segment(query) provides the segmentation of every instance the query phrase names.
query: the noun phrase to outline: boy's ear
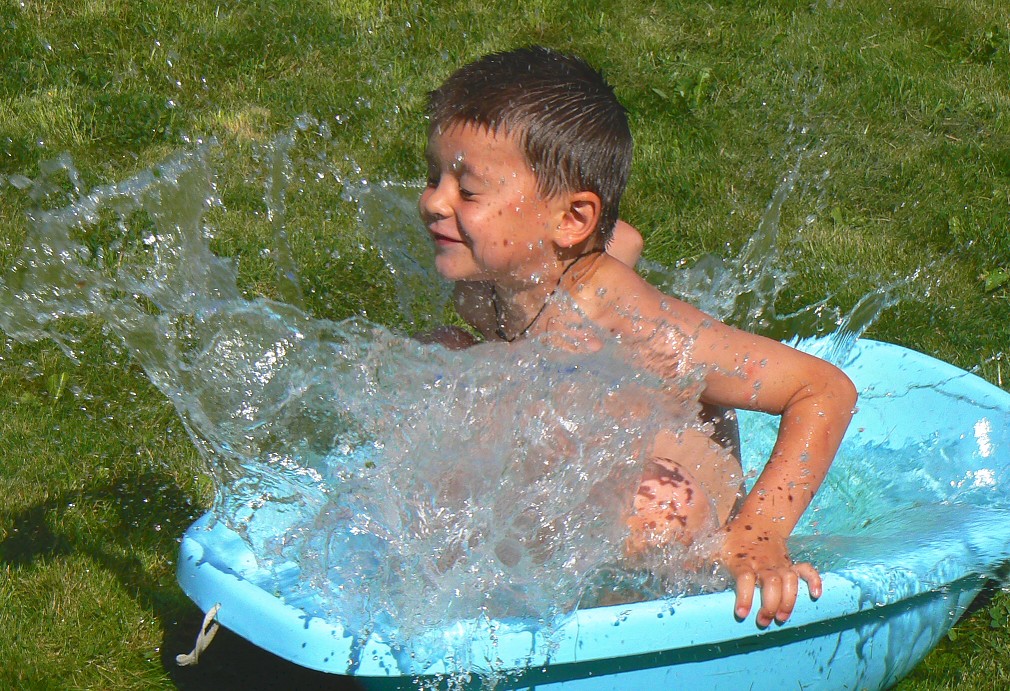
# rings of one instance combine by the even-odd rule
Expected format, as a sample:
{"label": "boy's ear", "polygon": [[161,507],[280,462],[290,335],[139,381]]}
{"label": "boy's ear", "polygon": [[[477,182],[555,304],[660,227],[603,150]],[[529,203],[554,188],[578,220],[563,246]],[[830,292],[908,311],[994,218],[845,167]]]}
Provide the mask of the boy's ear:
{"label": "boy's ear", "polygon": [[556,232],[556,243],[561,247],[572,247],[579,244],[591,236],[596,229],[600,218],[602,204],[599,196],[592,192],[584,191],[567,195],[567,207],[564,211],[561,222]]}

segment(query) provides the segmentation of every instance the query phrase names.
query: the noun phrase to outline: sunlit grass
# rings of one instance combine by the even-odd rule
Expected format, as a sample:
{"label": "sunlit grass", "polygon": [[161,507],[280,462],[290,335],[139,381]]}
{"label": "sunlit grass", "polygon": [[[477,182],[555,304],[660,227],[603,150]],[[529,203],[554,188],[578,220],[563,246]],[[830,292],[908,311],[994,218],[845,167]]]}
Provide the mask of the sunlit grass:
{"label": "sunlit grass", "polygon": [[[637,157],[623,212],[647,236],[647,257],[668,264],[710,252],[735,254],[754,231],[779,180],[798,164],[800,181],[783,211],[781,242],[798,275],[783,298],[782,310],[828,295],[847,308],[870,289],[920,272],[903,301],[872,328],[871,336],[924,350],[1006,386],[1010,315],[1007,286],[985,287],[985,273],[1010,268],[1010,23],[1002,0],[822,2],[523,2],[504,10],[494,3],[330,0],[174,3],[119,0],[0,3],[0,266],[9,266],[25,233],[24,213],[34,202],[11,182],[38,175],[38,164],[67,150],[89,186],[122,180],[185,147],[216,140],[213,157],[223,209],[209,211],[216,252],[235,258],[246,295],[279,295],[258,148],[308,113],[329,127],[328,162],[342,179],[420,179],[424,96],[453,68],[488,51],[539,42],[582,54],[603,70],[630,111]],[[79,337],[77,367],[56,346],[4,343],[0,355],[0,493],[0,632],[0,670],[0,686],[19,688],[164,688],[218,678],[248,686],[264,679],[252,671],[239,681],[211,665],[181,676],[170,661],[195,632],[194,608],[179,591],[172,572],[179,534],[212,501],[213,489],[173,409],[93,323],[64,327]],[[332,179],[288,200],[288,231],[310,310],[337,319],[366,310],[374,318],[394,320],[388,280],[353,224],[353,211]],[[1010,626],[990,618],[991,605],[975,614],[914,673],[905,688],[998,688],[1010,685]]]}

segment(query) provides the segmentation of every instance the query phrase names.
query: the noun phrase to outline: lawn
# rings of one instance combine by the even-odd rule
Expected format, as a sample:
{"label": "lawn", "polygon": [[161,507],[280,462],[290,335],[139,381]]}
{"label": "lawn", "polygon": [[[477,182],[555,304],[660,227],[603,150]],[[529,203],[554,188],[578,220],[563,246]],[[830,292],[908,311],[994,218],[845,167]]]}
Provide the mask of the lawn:
{"label": "lawn", "polygon": [[[800,163],[799,182],[784,207],[781,228],[794,277],[775,306],[782,314],[827,295],[845,309],[876,286],[904,282],[900,301],[874,324],[867,335],[924,351],[1003,385],[1010,328],[1010,23],[1003,0],[751,2],[522,2],[509,7],[484,2],[280,1],[0,0],[0,265],[10,266],[23,243],[31,208],[64,205],[74,195],[72,178],[55,174],[48,189],[27,190],[46,162],[67,153],[85,189],[122,180],[178,152],[212,140],[220,203],[209,214],[216,252],[236,258],[242,290],[249,296],[284,296],[269,249],[273,230],[263,197],[263,146],[307,114],[326,127],[326,141],[300,144],[325,153],[331,184],[300,184],[287,209],[291,249],[308,307],[318,317],[339,318],[367,311],[370,319],[393,324],[395,303],[381,263],[355,228],[353,207],[334,180],[413,181],[422,178],[423,96],[457,65],[492,50],[537,42],[581,54],[603,70],[630,112],[637,157],[622,215],[644,232],[647,258],[671,266],[712,252],[733,257],[753,233],[781,178]],[[318,684],[317,677],[270,659],[234,637],[222,637],[197,669],[176,669],[173,655],[189,650],[201,615],[174,583],[174,562],[181,533],[213,500],[214,486],[172,407],[96,321],[72,320],[59,329],[75,337],[76,365],[55,343],[0,340],[0,493],[0,687],[33,689],[220,688]],[[901,689],[985,689],[1010,687],[1010,598],[997,591],[901,684]]]}

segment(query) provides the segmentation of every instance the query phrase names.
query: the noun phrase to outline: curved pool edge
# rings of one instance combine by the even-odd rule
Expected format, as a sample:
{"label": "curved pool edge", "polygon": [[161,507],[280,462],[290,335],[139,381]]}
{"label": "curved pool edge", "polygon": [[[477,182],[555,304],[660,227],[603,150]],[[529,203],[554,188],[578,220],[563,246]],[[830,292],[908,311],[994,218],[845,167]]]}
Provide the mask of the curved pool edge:
{"label": "curved pool edge", "polygon": [[[907,674],[955,623],[987,581],[983,576],[971,576],[881,607],[864,603],[860,587],[835,573],[825,573],[823,597],[813,602],[802,587],[799,602],[790,621],[761,630],[752,615],[742,622],[733,617],[733,593],[725,592],[580,610],[560,618],[546,635],[521,622],[463,622],[440,633],[445,642],[469,641],[474,672],[505,671],[508,678],[501,687],[569,688],[578,680],[578,688],[630,688],[658,684],[686,684],[704,678],[706,688],[738,688],[766,677],[781,684],[783,672],[799,682],[826,688],[885,688]],[[218,622],[255,645],[303,667],[333,674],[352,674],[361,682],[403,679],[450,672],[441,663],[424,669],[404,669],[395,651],[374,634],[359,649],[339,624],[329,623],[285,602],[282,596],[257,585],[255,560],[242,538],[208,513],[196,522],[183,536],[177,576],[183,590],[204,612],[219,603]],[[882,685],[866,683],[873,678],[887,681]]]}
{"label": "curved pool edge", "polygon": [[[541,629],[528,623],[463,621],[425,636],[429,650],[447,649],[458,653],[456,660],[423,667],[375,635],[357,642],[340,626],[307,614],[322,610],[298,583],[298,567],[291,563],[261,567],[244,539],[208,514],[195,523],[183,538],[177,576],[182,588],[205,612],[220,602],[219,623],[260,647],[301,666],[333,674],[352,674],[367,688],[416,688],[412,678],[449,672],[445,665],[503,678],[497,688],[620,690],[635,688],[776,689],[784,688],[883,689],[902,679],[946,634],[985,584],[994,564],[1010,556],[1002,531],[963,534],[961,513],[943,510],[931,524],[936,544],[909,561],[921,574],[911,592],[903,586],[889,592],[862,590],[856,581],[873,584],[851,570],[824,574],[824,595],[815,603],[802,585],[798,604],[788,623],[758,630],[752,614],[744,623],[734,620],[732,593],[717,593],[576,611]],[[997,441],[989,434],[1010,412],[1010,393],[954,366],[893,344],[861,339],[840,364],[861,391],[860,408],[848,432],[884,451],[902,449],[923,435],[955,441],[959,463],[990,457]],[[884,532],[864,557],[872,570],[900,571],[905,558]],[[822,345],[815,341],[798,346],[816,352]],[[998,454],[1008,453],[1002,436]],[[1007,520],[1002,513],[987,520]]]}

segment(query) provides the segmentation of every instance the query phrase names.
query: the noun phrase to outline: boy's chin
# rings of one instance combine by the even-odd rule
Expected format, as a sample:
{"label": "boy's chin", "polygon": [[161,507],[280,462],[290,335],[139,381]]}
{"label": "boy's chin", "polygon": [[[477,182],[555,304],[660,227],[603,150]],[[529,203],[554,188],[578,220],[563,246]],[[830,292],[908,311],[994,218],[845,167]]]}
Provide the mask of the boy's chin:
{"label": "boy's chin", "polygon": [[441,278],[447,281],[452,282],[467,280],[468,279],[458,274],[455,272],[449,271],[445,271],[441,269],[436,266],[437,272]]}
{"label": "boy's chin", "polygon": [[467,271],[461,267],[441,262],[436,257],[435,268],[438,274],[444,279],[451,282],[462,281],[472,281],[483,280],[475,271]]}

